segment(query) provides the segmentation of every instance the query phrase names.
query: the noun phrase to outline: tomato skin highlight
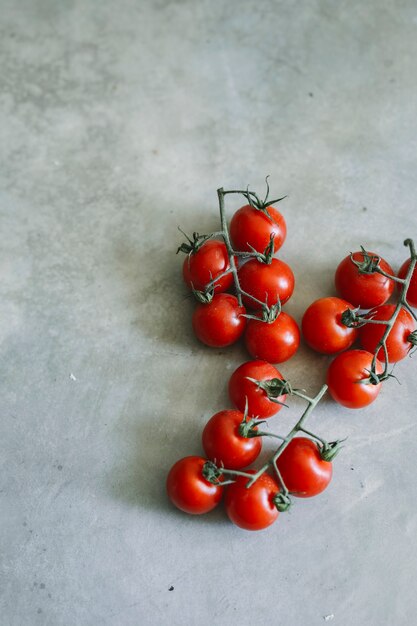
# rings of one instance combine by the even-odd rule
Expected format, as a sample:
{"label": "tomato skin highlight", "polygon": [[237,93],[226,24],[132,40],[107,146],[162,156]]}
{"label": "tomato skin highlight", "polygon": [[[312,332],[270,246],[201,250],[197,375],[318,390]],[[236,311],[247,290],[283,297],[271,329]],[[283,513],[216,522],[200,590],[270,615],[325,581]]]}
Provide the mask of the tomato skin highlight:
{"label": "tomato skin highlight", "polygon": [[234,343],[240,338],[243,333],[246,326],[246,319],[243,315],[247,312],[244,307],[239,306],[237,298],[230,294],[221,293],[213,296],[212,302],[205,304],[198,304],[195,309],[192,319],[192,324],[195,335],[203,343],[211,347],[225,347]]}
{"label": "tomato skin highlight", "polygon": [[208,459],[212,460],[218,465],[222,465],[229,469],[243,469],[255,461],[261,451],[262,445],[262,437],[244,437],[239,434],[239,428],[244,417],[242,412],[235,410],[224,410],[215,414],[207,423],[203,431],[202,438],[203,448]]}
{"label": "tomato skin highlight", "polygon": [[[252,531],[261,530],[266,528],[276,521],[279,513],[273,501],[274,496],[280,491],[279,486],[269,474],[264,473],[255,481],[251,487],[245,488],[249,479],[245,477],[238,476],[236,482],[226,488],[225,502],[225,506],[228,517],[234,524],[243,529]],[[256,472],[250,471],[248,473],[254,474]]]}
{"label": "tomato skin highlight", "polygon": [[[328,369],[327,376],[327,384],[329,388],[329,392],[335,401],[348,408],[355,409],[365,407],[374,401],[379,393],[382,383],[375,384],[361,384],[359,381],[369,377],[369,371],[371,367],[373,355],[365,350],[349,350],[340,354],[333,360]],[[377,359],[376,366],[377,375],[383,372],[383,365]]]}
{"label": "tomato skin highlight", "polygon": [[240,251],[252,251],[252,248],[261,253],[265,250],[269,243],[271,234],[274,234],[274,252],[278,251],[284,242],[287,231],[285,219],[277,209],[271,206],[266,209],[273,220],[272,221],[261,211],[248,204],[242,207],[235,212],[230,223],[230,236],[234,249]]}
{"label": "tomato skin highlight", "polygon": [[174,464],[169,472],[167,479],[166,486],[168,496],[173,504],[179,509],[190,514],[203,514],[208,512],[215,508],[222,498],[223,492],[223,486],[215,485],[207,481],[202,474],[202,469],[207,459],[197,456],[189,456],[181,459]]}
{"label": "tomato skin highlight", "polygon": [[278,458],[277,461],[277,466],[281,474],[283,481],[290,493],[297,497],[312,497],[317,495],[323,491],[331,481],[333,468],[331,462],[326,461],[321,458],[318,445],[310,439],[305,437],[294,437],[290,442]]}
{"label": "tomato skin highlight", "polygon": [[[408,289],[406,298],[409,305],[413,307],[417,307],[417,265],[413,271]],[[407,259],[402,265],[398,273],[398,278],[405,279],[411,260]],[[402,285],[398,283],[398,290],[401,291]]]}
{"label": "tomato skin highlight", "polygon": [[[268,418],[280,411],[283,406],[272,401],[268,398],[266,393],[247,377],[257,380],[270,380],[276,378],[283,379],[281,373],[271,364],[261,360],[256,360],[244,363],[235,370],[229,381],[229,395],[233,404],[243,413],[245,409],[246,397],[248,402],[248,416],[253,417]],[[277,399],[281,402],[285,404],[286,395],[284,394]]]}
{"label": "tomato skin highlight", "polygon": [[[352,261],[349,254],[340,263],[336,270],[335,279],[335,284],[338,294],[353,305],[366,310],[385,303],[390,297],[394,289],[394,281],[378,273],[368,274],[360,274],[358,269]],[[381,269],[390,275],[394,275],[392,268],[382,257],[380,261]],[[356,251],[353,255],[354,260],[361,262],[365,259],[362,251]],[[372,252],[367,252],[371,256],[378,256]]]}
{"label": "tomato skin highlight", "polygon": [[[262,302],[266,302],[268,306],[272,306],[279,301],[283,304],[288,301],[294,290],[295,282],[294,275],[290,267],[284,262],[274,257],[269,265],[260,262],[256,259],[251,259],[245,263],[239,268],[238,273],[241,288],[249,294]],[[243,303],[249,308],[257,310],[261,308],[255,301],[248,297],[243,296]]]}
{"label": "tomato skin highlight", "polygon": [[[183,275],[184,281],[190,289],[194,288],[195,290],[204,291],[206,285],[230,267],[226,246],[223,242],[215,240],[208,240],[194,253],[187,255],[183,264]],[[233,283],[233,275],[230,273],[220,279],[215,283],[215,293],[220,293],[229,289]]]}
{"label": "tomato skin highlight", "polygon": [[[397,362],[406,357],[413,346],[408,340],[408,336],[415,330],[415,323],[410,313],[402,307],[386,340],[389,363]],[[376,348],[386,329],[386,325],[374,324],[370,323],[364,325],[360,330],[360,339],[362,347],[371,353],[375,353]],[[384,321],[389,321],[395,309],[395,305],[382,305],[371,311],[372,319]],[[376,357],[383,362],[385,358],[383,347],[381,347]]]}
{"label": "tomato skin highlight", "polygon": [[300,341],[300,332],[296,321],[289,315],[282,310],[275,321],[269,323],[252,319],[248,320],[244,337],[244,341],[247,349],[251,356],[256,359],[260,359],[272,363],[280,363],[286,361],[292,357],[298,349]]}
{"label": "tomato skin highlight", "polygon": [[306,310],[302,319],[302,331],[305,340],[310,347],[318,352],[325,354],[335,354],[348,348],[354,343],[358,336],[358,329],[347,327],[342,322],[342,314],[348,309],[353,310],[355,307],[348,302],[336,297],[326,297],[317,300],[310,305]]}

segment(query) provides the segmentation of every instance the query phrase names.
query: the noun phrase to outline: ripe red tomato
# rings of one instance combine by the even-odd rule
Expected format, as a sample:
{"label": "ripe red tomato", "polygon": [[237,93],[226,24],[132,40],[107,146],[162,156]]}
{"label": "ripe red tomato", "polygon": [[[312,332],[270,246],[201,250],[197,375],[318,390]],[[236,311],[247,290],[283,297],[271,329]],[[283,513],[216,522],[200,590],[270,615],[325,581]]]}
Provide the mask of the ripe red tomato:
{"label": "ripe red tomato", "polygon": [[[290,298],[294,290],[294,286],[295,282],[293,273],[290,267],[286,263],[274,257],[269,265],[260,262],[256,259],[251,259],[242,265],[238,271],[238,274],[241,288],[247,293],[270,306],[274,305],[279,301],[283,304]],[[243,301],[246,306],[253,309],[259,309],[260,307],[255,301],[248,297],[243,297]]]}
{"label": "ripe red tomato", "polygon": [[[340,404],[349,408],[361,408],[368,405],[376,399],[381,387],[381,383],[375,384],[367,384],[358,382],[369,377],[373,355],[365,350],[349,350],[338,355],[331,363],[327,373],[327,382],[331,396]],[[383,370],[382,364],[377,359],[376,366],[376,370],[377,374],[381,374]]]}
{"label": "ripe red tomato", "polygon": [[[389,362],[396,362],[406,357],[413,346],[408,340],[409,335],[415,330],[415,323],[412,317],[408,311],[402,308],[399,313],[389,334],[386,340],[386,344]],[[366,350],[374,354],[378,344],[382,337],[386,329],[386,325],[369,323],[360,328],[360,339],[362,347]],[[374,320],[386,321],[390,320],[395,309],[395,305],[383,305],[372,310],[371,315]],[[384,361],[385,357],[383,348],[379,349],[377,356],[379,360]]]}
{"label": "ripe red tomato", "polygon": [[348,302],[339,298],[333,297],[326,297],[317,300],[310,305],[305,312],[302,321],[302,329],[304,337],[309,346],[320,353],[329,354],[334,354],[342,351],[350,347],[354,342],[358,336],[358,332],[356,328],[348,327],[342,323],[342,314],[348,309],[354,309],[354,307]]}
{"label": "ripe red tomato", "polygon": [[271,206],[266,208],[273,221],[262,211],[253,207],[248,204],[237,210],[233,216],[230,225],[230,236],[235,250],[240,251],[252,251],[252,248],[259,252],[263,253],[270,241],[271,234],[274,234],[274,251],[276,252],[282,245],[286,237],[286,223],[281,213],[275,208]]}
{"label": "ripe red tomato", "polygon": [[[232,375],[229,381],[229,393],[232,403],[242,412],[245,410],[246,398],[248,403],[248,416],[253,417],[267,418],[277,413],[282,407],[282,405],[272,401],[267,395],[265,391],[254,382],[247,378],[251,378],[257,381],[268,381],[274,379],[283,379],[281,374],[272,364],[259,360],[247,362],[238,367]],[[286,395],[284,394],[277,398],[281,403],[285,403]]]}
{"label": "ripe red tomato", "polygon": [[198,339],[210,347],[224,347],[232,344],[237,341],[244,331],[246,324],[246,319],[243,315],[247,312],[244,307],[239,305],[237,298],[230,294],[221,293],[214,296],[211,302],[207,304],[198,304],[195,309],[192,320],[192,324],[194,332]]}
{"label": "ripe red tomato", "polygon": [[223,487],[211,483],[204,478],[202,470],[207,459],[197,456],[188,456],[177,461],[173,466],[168,474],[166,486],[168,496],[174,505],[181,510],[187,513],[194,514],[202,514],[208,512],[214,508],[221,500]]}
{"label": "ripe red tomato", "polygon": [[297,437],[292,439],[277,460],[277,466],[281,474],[283,480],[289,492],[298,497],[310,497],[320,494],[328,485],[332,477],[332,463],[321,458],[319,447],[315,442],[308,438],[304,437]]}
{"label": "ripe red tomato", "polygon": [[[280,489],[274,479],[269,475],[264,473],[255,481],[251,487],[247,488],[248,478],[239,476],[234,483],[227,487],[225,498],[225,506],[228,517],[234,524],[241,528],[248,530],[259,530],[269,527],[277,518],[279,513],[274,503],[274,498]],[[252,470],[247,473],[254,473]]]}
{"label": "ripe red tomato", "polygon": [[229,469],[241,469],[251,464],[258,456],[262,447],[261,437],[245,437],[241,435],[239,431],[244,415],[240,411],[234,410],[224,410],[215,414],[207,423],[202,434],[202,441],[204,450],[207,458],[213,461],[218,465],[222,465]]}
{"label": "ripe red tomato", "polygon": [[[215,240],[208,240],[195,252],[186,256],[183,265],[183,277],[186,284],[190,287],[200,291],[204,291],[205,286],[230,267],[226,246],[223,242]],[[233,282],[233,275],[230,273],[220,279],[215,283],[215,293],[223,292],[230,288]]]}
{"label": "ripe red tomato", "polygon": [[280,363],[286,361],[294,355],[298,348],[300,340],[300,332],[297,324],[293,318],[282,310],[274,322],[266,322],[259,320],[249,319],[247,323],[244,339],[246,347],[251,356],[257,359],[261,359],[273,363]]}
{"label": "ripe red tomato", "polygon": [[[336,288],[340,296],[345,299],[353,305],[366,310],[385,303],[392,294],[395,282],[378,273],[364,274],[359,273],[359,269],[351,260],[350,256],[346,256],[341,262],[337,268],[335,276],[335,282]],[[392,268],[382,257],[379,265],[382,270],[391,275],[394,275]],[[364,262],[364,254],[361,250],[352,254],[355,261]],[[373,257],[378,256],[372,252],[368,252],[369,256]]]}
{"label": "ripe red tomato", "polygon": [[[413,271],[409,287],[407,293],[407,301],[411,307],[417,307],[417,265]],[[403,279],[405,278],[411,261],[408,258],[403,264],[400,269],[398,273],[398,277]],[[402,285],[398,284],[398,289],[401,289]]]}

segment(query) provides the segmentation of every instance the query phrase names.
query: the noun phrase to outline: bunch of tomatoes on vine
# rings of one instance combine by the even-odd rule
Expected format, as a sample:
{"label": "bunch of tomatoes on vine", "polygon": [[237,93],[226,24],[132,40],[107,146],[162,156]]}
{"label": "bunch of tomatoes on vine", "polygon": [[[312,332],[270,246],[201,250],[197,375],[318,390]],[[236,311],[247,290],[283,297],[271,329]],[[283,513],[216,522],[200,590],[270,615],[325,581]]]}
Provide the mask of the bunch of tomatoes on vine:
{"label": "bunch of tomatoes on vine", "polygon": [[[251,358],[234,371],[228,383],[229,397],[234,408],[224,409],[211,417],[202,431],[202,445],[205,456],[188,456],[176,462],[167,476],[167,493],[173,504],[186,513],[203,514],[217,506],[223,498],[227,515],[234,524],[248,530],[260,530],[272,525],[280,513],[288,510],[294,497],[313,497],[321,493],[331,482],[333,461],[341,448],[342,440],[329,441],[305,428],[306,421],[327,391],[336,403],[352,409],[363,408],[375,400],[384,381],[393,376],[390,366],[407,357],[417,344],[416,315],[412,308],[417,307],[417,257],[413,241],[409,238],[403,243],[410,251],[397,275],[388,262],[379,255],[364,248],[349,254],[340,262],[335,274],[335,285],[338,296],[323,296],[308,307],[301,320],[301,332],[296,320],[282,308],[293,294],[295,285],[294,275],[289,265],[276,256],[283,246],[287,232],[285,219],[275,205],[285,198],[269,200],[269,186],[266,178],[267,190],[264,200],[251,190],[218,190],[221,230],[207,235],[194,234],[177,249],[186,254],[183,264],[183,279],[197,300],[192,319],[193,332],[200,341],[210,347],[223,348],[242,339]],[[327,370],[326,382],[314,397],[293,386],[275,366],[291,358],[299,348],[301,333],[309,347],[320,353],[334,357]],[[302,400],[306,405],[299,419],[287,434],[274,433],[262,426],[281,410],[292,396]],[[277,440],[277,446],[270,458],[258,469],[251,468],[259,456],[265,436]],[[246,203],[234,213],[228,225],[224,199],[231,194],[243,197]]]}

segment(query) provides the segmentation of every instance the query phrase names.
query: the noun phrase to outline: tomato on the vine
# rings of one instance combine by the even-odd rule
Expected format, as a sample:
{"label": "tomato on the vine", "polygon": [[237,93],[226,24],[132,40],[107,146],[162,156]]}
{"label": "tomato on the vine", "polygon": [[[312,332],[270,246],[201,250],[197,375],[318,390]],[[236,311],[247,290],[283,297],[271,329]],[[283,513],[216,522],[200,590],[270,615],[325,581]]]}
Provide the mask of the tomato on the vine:
{"label": "tomato on the vine", "polygon": [[232,402],[242,413],[245,409],[247,399],[247,412],[250,417],[268,418],[277,413],[281,408],[286,399],[286,394],[280,395],[273,401],[256,381],[261,384],[274,379],[278,379],[283,380],[281,373],[271,364],[261,360],[256,360],[244,363],[235,370],[229,381],[229,394]]}
{"label": "tomato on the vine", "polygon": [[[269,306],[275,305],[280,301],[282,305],[290,298],[294,290],[295,279],[291,268],[284,262],[276,258],[272,258],[271,263],[267,264],[261,262],[254,258],[246,262],[239,268],[238,273],[241,288],[250,295]],[[243,296],[243,302],[248,308],[257,309],[261,308],[260,305],[251,298]]]}
{"label": "tomato on the vine", "polygon": [[[409,305],[413,307],[417,307],[417,264],[413,271],[408,289],[406,298]],[[402,279],[405,278],[409,268],[411,260],[407,259],[402,265],[398,273],[398,277]],[[398,284],[399,291],[402,287],[402,285]]]}
{"label": "tomato on the vine", "polygon": [[277,318],[271,322],[252,319],[248,320],[244,337],[244,341],[247,349],[252,357],[274,363],[280,363],[285,361],[292,357],[298,349],[300,340],[300,332],[297,324],[293,317],[283,311],[281,311]]}
{"label": "tomato on the vine", "polygon": [[211,302],[204,304],[201,303],[196,306],[192,319],[192,324],[194,332],[198,339],[210,347],[225,347],[232,344],[238,340],[243,333],[246,325],[246,319],[244,315],[246,312],[245,307],[239,305],[237,298],[234,295],[222,293],[213,296]]}
{"label": "tomato on the vine", "polygon": [[177,461],[172,467],[168,475],[166,485],[168,495],[173,504],[182,511],[192,514],[202,514],[210,511],[220,502],[223,492],[223,487],[212,483],[205,479],[202,472],[207,459],[197,456],[188,456]]}
{"label": "tomato on the vine", "polygon": [[203,448],[208,459],[214,461],[217,465],[221,465],[229,469],[241,469],[246,467],[255,461],[261,451],[262,445],[261,437],[246,437],[240,434],[240,428],[244,419],[244,415],[240,411],[234,410],[224,410],[215,414],[207,423],[202,434],[202,440]]}
{"label": "tomato on the vine", "polygon": [[[385,303],[390,297],[394,289],[394,281],[379,273],[360,273],[359,269],[352,261],[349,254],[340,263],[336,270],[335,281],[336,288],[340,296],[345,299],[353,305],[366,310]],[[352,254],[353,260],[362,264],[368,260],[379,257],[375,253],[367,251],[366,254],[362,251],[358,251]],[[392,268],[383,258],[380,257],[379,267],[387,274],[394,275]]]}
{"label": "tomato on the vine", "polygon": [[[386,340],[386,345],[389,362],[396,362],[406,357],[414,344],[408,340],[415,329],[415,323],[410,313],[406,309],[401,308]],[[361,327],[360,332],[360,341],[363,348],[374,354],[378,344],[386,330],[386,325],[382,324],[374,324],[370,322]],[[385,321],[389,322],[395,310],[395,305],[382,305],[372,310],[369,316],[372,320]],[[386,357],[382,346],[378,352],[377,356],[379,360],[384,361]]]}
{"label": "tomato on the vine", "polygon": [[356,328],[345,326],[342,321],[342,315],[348,309],[352,310],[355,308],[348,302],[336,297],[324,297],[313,302],[306,310],[302,319],[302,330],[305,340],[311,348],[321,353],[328,354],[334,354],[342,351],[350,347],[354,342],[358,336],[358,332]]}
{"label": "tomato on the vine", "polygon": [[[260,530],[266,528],[276,521],[279,514],[274,502],[274,498],[280,490],[279,486],[273,478],[268,474],[264,473],[248,488],[246,486],[249,479],[246,477],[238,476],[235,482],[226,488],[225,503],[226,512],[230,520],[239,527],[248,530]],[[254,474],[256,472],[250,471],[248,473]]]}
{"label": "tomato on the vine", "polygon": [[[218,276],[227,270],[230,266],[227,249],[223,242],[209,239],[198,248],[196,252],[189,253],[184,260],[183,267],[183,277],[185,282],[189,287],[199,291],[204,291],[207,284],[208,284]],[[230,273],[217,280],[214,287],[216,293],[220,293],[225,291],[231,287],[233,282],[233,275]]]}
{"label": "tomato on the vine", "polygon": [[[380,391],[382,383],[360,382],[370,378],[370,374],[373,357],[372,354],[364,350],[349,350],[338,355],[331,363],[327,373],[327,382],[331,396],[340,404],[353,409],[365,407],[375,400]],[[376,364],[376,374],[381,374],[383,370],[382,364],[377,359]]]}
{"label": "tomato on the vine", "polygon": [[230,225],[230,235],[235,250],[242,251],[252,251],[254,249],[262,254],[270,242],[271,235],[273,235],[273,243],[275,252],[281,247],[286,237],[286,224],[282,214],[275,208],[269,205],[264,211],[248,204],[237,210],[233,216]]}
{"label": "tomato on the vine", "polygon": [[330,482],[332,475],[332,463],[322,459],[319,447],[315,442],[308,438],[304,437],[294,437],[279,456],[276,463],[283,480],[289,492],[298,497],[311,497],[319,494],[327,487]]}

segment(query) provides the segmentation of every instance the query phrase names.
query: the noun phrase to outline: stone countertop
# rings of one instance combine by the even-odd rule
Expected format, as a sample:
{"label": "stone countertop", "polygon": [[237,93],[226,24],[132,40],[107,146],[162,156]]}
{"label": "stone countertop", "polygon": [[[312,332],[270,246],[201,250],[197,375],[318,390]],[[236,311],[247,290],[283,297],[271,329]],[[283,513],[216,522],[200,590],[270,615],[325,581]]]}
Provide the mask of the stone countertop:
{"label": "stone countertop", "polygon": [[[388,381],[376,403],[361,411],[348,411],[327,399],[315,413],[309,425],[328,438],[349,437],[336,463],[332,484],[318,499],[300,500],[266,532],[246,533],[229,524],[222,509],[196,519],[177,512],[166,500],[164,482],[169,467],[179,457],[200,452],[200,433],[207,418],[229,405],[224,380],[247,356],[242,346],[213,351],[197,343],[189,329],[193,304],[186,296],[175,251],[182,238],[176,229],[205,232],[218,228],[216,187],[264,189],[265,174],[270,174],[272,193],[289,197],[280,204],[288,225],[288,238],[280,254],[294,269],[297,290],[286,308],[298,321],[311,300],[333,293],[333,269],[345,254],[363,244],[379,252],[398,268],[405,257],[404,238],[417,235],[415,200],[417,163],[416,106],[417,9],[414,2],[253,1],[230,2],[154,1],[3,0],[0,45],[0,202],[2,242],[0,282],[1,355],[0,604],[4,626],[180,626],[319,625],[327,621],[339,626],[385,626],[413,624],[417,603],[412,582],[417,576],[417,515],[415,390],[416,362],[400,363],[395,371],[401,382]],[[328,360],[302,347],[294,359],[279,368],[289,379],[315,393],[323,382]],[[275,429],[286,433],[302,406],[298,401],[274,419]]]}

